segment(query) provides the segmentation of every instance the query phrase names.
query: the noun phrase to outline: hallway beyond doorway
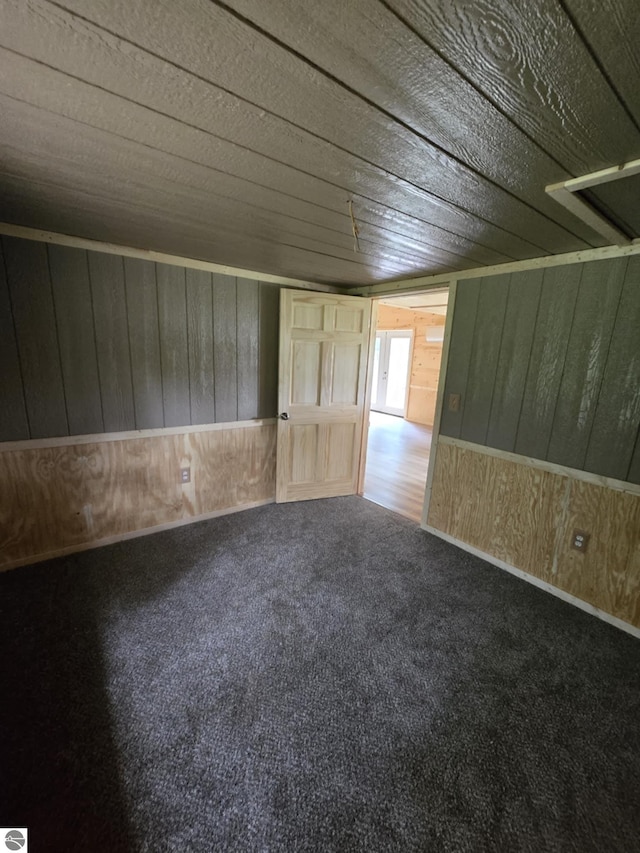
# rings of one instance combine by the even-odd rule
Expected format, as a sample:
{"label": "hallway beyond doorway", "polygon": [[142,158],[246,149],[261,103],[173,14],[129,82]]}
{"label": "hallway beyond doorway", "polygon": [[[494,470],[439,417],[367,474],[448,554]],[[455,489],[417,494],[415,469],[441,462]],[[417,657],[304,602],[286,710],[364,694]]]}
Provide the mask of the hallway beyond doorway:
{"label": "hallway beyond doorway", "polygon": [[386,507],[417,522],[421,520],[432,431],[430,427],[410,422],[399,417],[371,411],[368,439],[366,469],[363,496],[367,499]]}

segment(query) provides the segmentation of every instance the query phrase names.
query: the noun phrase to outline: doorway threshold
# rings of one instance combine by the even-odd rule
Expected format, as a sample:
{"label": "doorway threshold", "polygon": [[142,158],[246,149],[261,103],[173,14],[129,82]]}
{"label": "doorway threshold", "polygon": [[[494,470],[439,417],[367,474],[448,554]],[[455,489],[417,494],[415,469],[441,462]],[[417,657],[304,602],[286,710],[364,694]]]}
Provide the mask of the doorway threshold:
{"label": "doorway threshold", "polygon": [[364,485],[362,496],[366,499],[378,504],[418,523],[421,521],[432,432],[430,427],[410,422],[399,417],[371,411]]}

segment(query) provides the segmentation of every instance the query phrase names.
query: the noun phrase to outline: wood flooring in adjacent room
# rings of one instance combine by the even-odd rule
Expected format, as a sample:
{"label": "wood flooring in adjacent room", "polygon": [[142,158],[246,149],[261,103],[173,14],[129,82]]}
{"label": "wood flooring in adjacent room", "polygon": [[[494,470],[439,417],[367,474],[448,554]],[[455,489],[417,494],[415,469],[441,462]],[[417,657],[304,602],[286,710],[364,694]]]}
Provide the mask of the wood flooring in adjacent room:
{"label": "wood flooring in adjacent room", "polygon": [[417,522],[421,520],[432,432],[430,427],[410,422],[403,418],[371,411],[363,496],[367,499],[386,507]]}

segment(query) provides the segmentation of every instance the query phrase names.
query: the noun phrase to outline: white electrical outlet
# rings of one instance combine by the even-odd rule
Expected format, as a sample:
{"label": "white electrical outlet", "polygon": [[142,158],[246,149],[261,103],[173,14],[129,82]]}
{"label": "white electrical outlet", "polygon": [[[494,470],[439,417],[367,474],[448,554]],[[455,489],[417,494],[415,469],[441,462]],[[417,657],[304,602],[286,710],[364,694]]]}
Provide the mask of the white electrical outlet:
{"label": "white electrical outlet", "polygon": [[185,467],[180,469],[181,483],[185,484],[186,483],[190,483],[191,477],[190,467]]}
{"label": "white electrical outlet", "polygon": [[590,534],[584,531],[576,529],[572,534],[572,543],[571,547],[576,550],[583,552],[586,551],[590,538]]}

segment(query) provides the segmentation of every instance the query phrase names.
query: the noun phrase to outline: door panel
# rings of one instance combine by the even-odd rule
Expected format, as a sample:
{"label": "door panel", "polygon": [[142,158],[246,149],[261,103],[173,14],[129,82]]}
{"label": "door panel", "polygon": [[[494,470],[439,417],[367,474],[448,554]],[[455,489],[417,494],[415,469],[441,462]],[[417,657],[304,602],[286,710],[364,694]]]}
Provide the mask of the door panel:
{"label": "door panel", "polygon": [[318,441],[318,424],[289,424],[290,435],[289,458],[291,483],[296,485],[314,483],[316,476]]}
{"label": "door panel", "polygon": [[354,332],[358,333],[363,331],[362,326],[363,316],[361,311],[339,306],[336,308],[335,323],[335,331]]}
{"label": "door panel", "polygon": [[340,404],[357,405],[359,388],[359,372],[362,355],[362,346],[357,343],[334,344],[334,355],[332,369],[331,404]]}
{"label": "door panel", "polygon": [[320,394],[319,382],[322,345],[317,342],[306,340],[294,340],[292,343],[291,404],[318,406]]}
{"label": "door panel", "polygon": [[372,301],[364,298],[286,290],[281,295],[279,409],[288,419],[279,419],[276,500],[281,502],[356,493],[364,408],[367,348]]}
{"label": "door panel", "polygon": [[292,324],[294,328],[300,329],[319,330],[323,328],[323,323],[324,311],[323,306],[313,305],[297,304],[293,306],[293,320]]}
{"label": "door panel", "polygon": [[328,437],[327,450],[327,481],[341,481],[348,485],[353,468],[354,456],[355,432],[356,424],[351,422],[346,424],[331,424],[327,426]]}

